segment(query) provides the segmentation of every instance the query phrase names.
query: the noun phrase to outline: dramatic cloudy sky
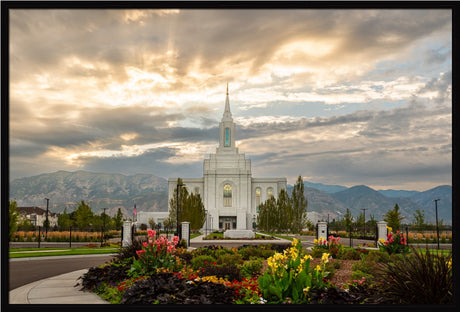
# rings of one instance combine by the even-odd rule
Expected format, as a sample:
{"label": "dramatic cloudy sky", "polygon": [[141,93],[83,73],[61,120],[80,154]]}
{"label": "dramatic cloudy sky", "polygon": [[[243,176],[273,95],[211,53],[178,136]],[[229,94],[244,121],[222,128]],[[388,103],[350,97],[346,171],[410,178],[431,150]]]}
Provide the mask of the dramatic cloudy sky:
{"label": "dramatic cloudy sky", "polygon": [[150,173],[163,177],[202,177],[203,158],[215,151],[218,141],[218,125],[223,113],[227,81],[229,85],[231,109],[235,121],[239,150],[252,160],[253,177],[285,176],[292,185],[299,174],[309,181],[349,186],[364,184],[377,189],[396,189],[425,190],[443,184],[451,184],[452,173],[452,15],[450,10],[163,10],[28,10],[12,9],[10,15],[10,179],[62,170],[75,171],[116,172],[125,174]]}

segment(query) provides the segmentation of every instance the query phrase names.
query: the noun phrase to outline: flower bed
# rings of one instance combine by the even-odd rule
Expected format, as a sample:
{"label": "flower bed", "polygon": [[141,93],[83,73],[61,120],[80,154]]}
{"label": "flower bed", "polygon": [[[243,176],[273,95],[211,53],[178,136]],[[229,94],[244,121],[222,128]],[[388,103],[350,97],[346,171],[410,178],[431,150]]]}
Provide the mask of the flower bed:
{"label": "flower bed", "polygon": [[[137,248],[123,249],[115,261],[97,268],[91,268],[82,278],[82,289],[96,293],[104,299],[115,304],[282,304],[391,303],[401,303],[380,292],[378,281],[364,275],[375,272],[378,266],[393,259],[403,259],[410,256],[394,255],[390,256],[386,251],[364,252],[353,251],[353,255],[358,254],[359,258],[355,260],[339,259],[347,248],[342,247],[338,238],[330,238],[328,244],[320,244],[316,250],[323,249],[319,257],[314,257],[302,247],[295,238],[289,246],[246,246],[230,249],[217,246],[210,246],[189,251],[177,247],[177,237],[170,241],[161,236],[155,240],[156,235],[155,231],[148,231],[148,241],[140,243]],[[330,252],[338,248],[334,259]]]}

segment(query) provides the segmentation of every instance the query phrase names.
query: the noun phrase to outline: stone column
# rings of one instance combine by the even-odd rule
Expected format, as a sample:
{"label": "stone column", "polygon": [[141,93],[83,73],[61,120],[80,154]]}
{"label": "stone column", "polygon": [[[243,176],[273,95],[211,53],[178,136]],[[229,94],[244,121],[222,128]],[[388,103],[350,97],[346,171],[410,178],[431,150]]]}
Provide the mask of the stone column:
{"label": "stone column", "polygon": [[320,221],[317,223],[318,227],[317,239],[319,239],[321,237],[327,240],[327,222],[321,221]]}
{"label": "stone column", "polygon": [[383,239],[384,240],[388,239],[387,238],[387,222],[383,221],[378,221],[377,224],[377,240]]}
{"label": "stone column", "polygon": [[124,221],[123,224],[123,228],[122,247],[125,247],[131,244],[132,242],[132,230],[131,232],[132,222],[130,221]]}
{"label": "stone column", "polygon": [[188,248],[190,245],[190,222],[182,222],[182,240],[183,238],[186,242]]}

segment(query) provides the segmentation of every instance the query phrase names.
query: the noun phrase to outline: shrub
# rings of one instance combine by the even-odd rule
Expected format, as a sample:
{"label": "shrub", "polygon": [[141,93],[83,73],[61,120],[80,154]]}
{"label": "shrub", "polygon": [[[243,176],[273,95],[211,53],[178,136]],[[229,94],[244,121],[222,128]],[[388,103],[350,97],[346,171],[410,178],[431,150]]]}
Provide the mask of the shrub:
{"label": "shrub", "polygon": [[224,278],[230,281],[236,280],[237,281],[241,281],[242,278],[239,270],[238,267],[231,265],[214,265],[211,263],[206,263],[205,266],[201,268],[199,272],[199,276],[215,276],[218,278]]}
{"label": "shrub", "polygon": [[243,261],[241,257],[238,253],[234,253],[230,254],[226,253],[226,254],[221,255],[217,258],[216,262],[220,265],[224,265],[237,266],[243,264]]}
{"label": "shrub", "polygon": [[452,254],[447,255],[441,254],[432,254],[428,249],[424,252],[413,250],[413,254],[403,257],[403,260],[380,264],[376,279],[378,283],[381,294],[384,298],[392,298],[396,303],[403,304],[453,304],[452,275]]}
{"label": "shrub", "polygon": [[360,260],[361,258],[360,254],[353,248],[342,248],[338,253],[337,255],[337,259],[348,260]]}
{"label": "shrub", "polygon": [[240,270],[241,275],[246,278],[249,278],[254,277],[259,275],[263,267],[263,260],[260,258],[256,258],[251,260],[244,262]]}
{"label": "shrub", "polygon": [[257,257],[258,258],[262,258],[266,259],[272,256],[275,252],[271,247],[272,246],[267,246],[261,245],[259,246],[244,246],[239,249],[238,252],[241,256],[243,260],[248,260],[251,258]]}
{"label": "shrub", "polygon": [[216,263],[216,259],[214,257],[207,255],[203,255],[195,257],[191,260],[191,265],[192,269],[197,270],[198,270],[208,265],[208,264],[212,264]]}

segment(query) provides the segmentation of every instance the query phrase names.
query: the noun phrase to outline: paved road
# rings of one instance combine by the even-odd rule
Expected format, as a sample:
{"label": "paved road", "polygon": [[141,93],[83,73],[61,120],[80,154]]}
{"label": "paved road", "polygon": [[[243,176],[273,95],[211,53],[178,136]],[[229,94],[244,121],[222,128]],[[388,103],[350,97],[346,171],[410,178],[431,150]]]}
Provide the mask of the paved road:
{"label": "paved road", "polygon": [[105,255],[61,256],[63,257],[27,258],[22,258],[10,259],[9,264],[9,290],[46,278],[62,274],[103,264],[111,259],[114,256],[105,254]]}

